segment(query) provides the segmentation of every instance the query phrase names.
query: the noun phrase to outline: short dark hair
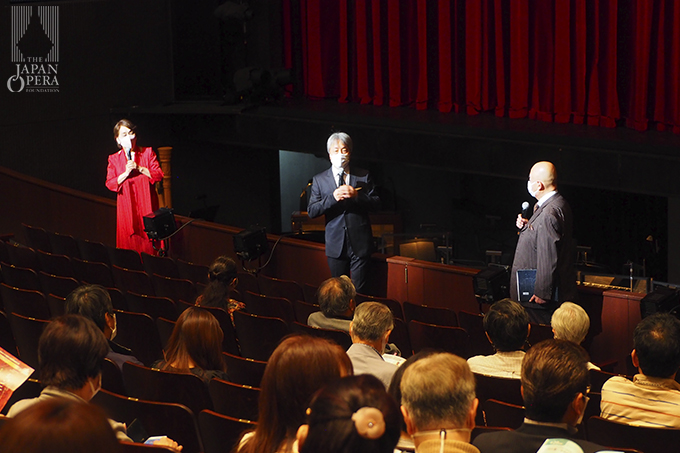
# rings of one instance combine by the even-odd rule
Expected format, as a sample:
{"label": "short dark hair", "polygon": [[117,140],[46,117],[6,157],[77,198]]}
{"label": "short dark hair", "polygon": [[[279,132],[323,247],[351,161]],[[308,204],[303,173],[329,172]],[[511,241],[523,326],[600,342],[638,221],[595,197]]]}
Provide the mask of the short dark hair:
{"label": "short dark hair", "polygon": [[107,289],[99,285],[84,285],[75,289],[67,296],[65,304],[65,310],[66,314],[75,314],[83,316],[91,320],[104,332],[106,325],[106,319],[105,314],[113,314],[113,307],[111,298]]}
{"label": "short dark hair", "polygon": [[[354,452],[371,453],[392,453],[399,439],[401,415],[397,404],[386,391],[384,385],[375,376],[364,374],[355,376],[348,376],[330,383],[317,392],[311,402],[307,411],[307,421],[309,425],[308,436],[300,448],[300,453],[324,451],[330,453],[350,453]],[[384,430],[379,437],[372,439],[359,434],[357,427],[362,421],[355,414],[363,408],[378,409],[384,422]]]}
{"label": "short dark hair", "polygon": [[109,351],[108,343],[102,331],[89,319],[79,315],[70,314],[56,318],[50,322],[40,336],[38,350],[41,383],[46,386],[52,386],[66,390],[76,390],[82,388],[89,378],[95,377],[100,374],[105,358]]}
{"label": "short dark hair", "polygon": [[499,351],[515,351],[521,349],[525,343],[528,335],[529,317],[524,307],[518,303],[506,298],[492,304],[489,310],[484,317],[483,324],[486,331],[494,347]]}
{"label": "short dark hair", "polygon": [[117,122],[114,126],[113,130],[114,134],[114,139],[118,139],[119,132],[121,127],[126,127],[132,131],[136,130],[136,125],[133,124],[130,120],[126,119],[121,119],[121,120]]}
{"label": "short dark hair", "polygon": [[579,393],[587,393],[589,385],[588,355],[581,346],[566,340],[549,339],[532,346],[527,352],[522,363],[521,379],[526,417],[535,421],[542,422],[557,423],[561,422],[570,404]]}
{"label": "short dark hair", "polygon": [[668,313],[657,313],[643,319],[635,328],[633,338],[634,346],[642,373],[650,377],[667,378],[677,372],[680,367],[680,320]]}
{"label": "short dark hair", "polygon": [[326,317],[333,318],[340,316],[350,308],[350,303],[356,296],[356,290],[348,276],[344,276],[330,278],[324,281],[319,288],[317,293],[319,305],[322,312]]}

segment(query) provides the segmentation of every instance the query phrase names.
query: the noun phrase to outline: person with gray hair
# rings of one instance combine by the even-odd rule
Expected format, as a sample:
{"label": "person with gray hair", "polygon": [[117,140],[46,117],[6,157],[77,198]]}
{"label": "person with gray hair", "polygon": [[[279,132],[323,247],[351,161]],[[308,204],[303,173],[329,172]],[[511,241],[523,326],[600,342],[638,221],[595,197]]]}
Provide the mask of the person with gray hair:
{"label": "person with gray hair", "polygon": [[313,177],[310,197],[307,210],[310,218],[315,218],[325,214],[325,234],[326,254],[331,276],[350,275],[357,291],[365,294],[369,262],[373,247],[373,241],[369,213],[378,209],[380,201],[368,171],[355,167],[350,168],[350,158],[353,146],[350,136],[343,132],[337,132],[330,135],[327,141],[327,149],[331,167]]}
{"label": "person with gray hair", "polygon": [[[551,320],[551,325],[553,333],[555,339],[567,340],[580,345],[584,340],[589,330],[590,324],[590,320],[588,315],[582,307],[572,302],[564,302],[553,314]],[[588,361],[588,369],[600,370],[600,368]]]}
{"label": "person with gray hair", "polygon": [[349,277],[342,275],[339,277],[333,277],[326,280],[322,283],[317,292],[317,296],[321,311],[310,314],[308,318],[308,325],[321,328],[341,330],[349,333],[349,326],[355,310],[355,303],[356,291]]}
{"label": "person with gray hair", "polygon": [[390,334],[395,326],[392,313],[388,307],[382,303],[369,301],[361,304],[355,309],[353,320],[350,324],[350,334],[353,343],[347,352],[352,362],[355,374],[371,374],[379,378],[384,384],[387,389],[398,366],[386,361],[383,356]]}
{"label": "person with gray hair", "polygon": [[478,403],[475,393],[475,378],[466,361],[458,356],[448,353],[436,353],[415,362],[405,370],[400,384],[401,396],[401,408],[408,433],[413,437],[416,453],[442,452],[451,453],[479,453],[478,449],[470,444],[471,432],[474,427]]}

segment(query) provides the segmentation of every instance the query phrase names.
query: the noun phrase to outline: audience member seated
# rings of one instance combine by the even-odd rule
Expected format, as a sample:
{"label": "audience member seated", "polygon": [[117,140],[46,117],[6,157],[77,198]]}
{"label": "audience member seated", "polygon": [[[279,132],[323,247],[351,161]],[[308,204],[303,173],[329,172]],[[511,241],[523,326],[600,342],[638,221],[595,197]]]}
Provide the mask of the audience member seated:
{"label": "audience member seated", "polygon": [[525,411],[525,421],[516,431],[504,431],[482,434],[475,438],[473,443],[483,453],[501,452],[512,453],[536,452],[550,439],[570,440],[564,451],[581,451],[591,453],[606,449],[598,445],[578,438],[576,428],[583,416],[588,401],[589,373],[587,368],[588,356],[583,348],[570,341],[550,339],[538,343],[529,349],[523,361],[521,380]]}
{"label": "audience member seated", "polygon": [[131,362],[139,365],[143,365],[132,353],[129,349],[118,344],[113,341],[116,335],[117,329],[117,325],[116,318],[109,292],[103,287],[99,285],[85,285],[77,288],[67,296],[65,304],[65,310],[66,314],[75,314],[83,316],[93,321],[102,332],[108,341],[109,349],[107,356],[110,359],[122,370],[122,366],[124,362]]}
{"label": "audience member seated", "polygon": [[499,377],[519,379],[521,374],[522,364],[525,353],[522,349],[526,342],[530,330],[529,317],[524,307],[518,303],[508,299],[503,299],[493,304],[484,317],[483,324],[488,339],[497,352],[488,356],[475,356],[468,359],[468,363],[473,373]]}
{"label": "audience member seated", "polygon": [[402,398],[401,409],[409,434],[413,437],[416,453],[478,453],[478,449],[470,445],[471,432],[474,427],[478,403],[475,393],[475,379],[466,360],[449,353],[436,353],[417,361],[405,370],[400,386]]}
{"label": "audience member seated", "polygon": [[[563,302],[560,306],[553,314],[551,320],[551,325],[553,333],[555,339],[559,339],[571,341],[577,344],[581,344],[588,333],[590,325],[590,320],[588,315],[582,307],[572,302]],[[588,369],[600,370],[600,368],[588,361]]]}
{"label": "audience member seated", "polygon": [[340,346],[325,339],[306,336],[289,336],[275,349],[267,363],[262,380],[259,401],[258,425],[255,430],[244,435],[237,450],[238,453],[280,453],[297,452],[296,434],[300,425],[304,424],[305,411],[311,400],[312,395],[323,386],[340,378],[352,374],[352,364],[347,355]]}
{"label": "audience member seated", "polygon": [[120,447],[115,434],[103,412],[96,406],[72,399],[64,398],[51,398],[29,407],[14,418],[7,421],[0,431],[0,444],[5,452],[38,453],[48,452],[53,453],[118,453]]}
{"label": "audience member seated", "polygon": [[245,308],[245,303],[230,298],[231,294],[238,284],[237,271],[237,266],[233,259],[225,256],[220,256],[211,264],[208,270],[208,277],[209,281],[208,285],[200,296],[196,299],[196,305],[200,306],[213,307],[224,309],[230,314],[237,310],[241,310]]}
{"label": "audience member seated", "polygon": [[331,453],[393,453],[400,435],[400,413],[396,404],[386,391],[381,381],[371,375],[347,376],[329,384],[316,393],[307,411],[307,424],[301,425],[297,433],[300,453],[314,453],[318,452]]}
{"label": "audience member seated", "polygon": [[164,360],[155,363],[152,367],[167,371],[182,373],[191,373],[201,378],[208,386],[212,378],[228,380],[225,363],[222,356],[222,350],[223,332],[216,318],[209,312],[199,307],[189,307],[179,316],[164,352]]}
{"label": "audience member seated", "polygon": [[672,428],[680,428],[680,384],[674,380],[680,366],[680,320],[667,313],[657,313],[643,319],[635,328],[633,341],[634,345],[631,355],[633,364],[638,370],[632,381],[622,376],[615,376],[606,381],[601,390],[601,417],[611,420],[637,426]]}
{"label": "audience member seated", "polygon": [[389,308],[382,303],[369,301],[361,304],[355,309],[353,320],[350,324],[350,334],[353,343],[346,353],[351,359],[355,374],[371,374],[379,378],[388,389],[391,380],[397,368],[395,364],[386,361],[383,357],[389,336],[394,326],[393,315]]}
{"label": "audience member seated", "polygon": [[[405,371],[408,367],[417,361],[434,354],[437,351],[425,349],[410,357],[398,367],[391,380],[388,392],[394,399],[398,406],[401,406],[402,398],[400,385]],[[402,416],[401,423],[401,435],[396,450],[405,451],[414,451],[415,448],[413,440],[407,431],[407,428]]]}
{"label": "audience member seated", "polygon": [[349,277],[344,275],[339,277],[335,277],[325,280],[318,289],[317,296],[321,311],[313,313],[308,317],[308,325],[321,328],[341,330],[349,333],[349,328],[355,309],[355,304],[356,290]]}
{"label": "audience member seated", "polygon": [[[106,339],[99,328],[89,319],[78,315],[65,315],[51,321],[45,328],[39,339],[39,374],[41,383],[45,386],[39,397],[17,401],[9,410],[8,417],[15,417],[27,409],[44,401],[61,398],[79,402],[89,402],[101,388],[101,369],[109,349]],[[119,440],[132,442],[125,432],[126,428],[124,424],[109,420],[110,424]],[[165,436],[155,443],[181,449],[175,442]]]}

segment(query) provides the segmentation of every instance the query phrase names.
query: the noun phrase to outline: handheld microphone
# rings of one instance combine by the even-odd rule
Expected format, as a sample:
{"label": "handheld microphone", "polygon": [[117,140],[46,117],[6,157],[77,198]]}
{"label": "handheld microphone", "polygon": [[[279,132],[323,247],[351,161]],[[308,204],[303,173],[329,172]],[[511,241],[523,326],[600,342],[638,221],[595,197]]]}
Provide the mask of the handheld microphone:
{"label": "handheld microphone", "polygon": [[522,218],[526,219],[528,220],[531,216],[530,205],[528,202],[524,201],[522,204]]}

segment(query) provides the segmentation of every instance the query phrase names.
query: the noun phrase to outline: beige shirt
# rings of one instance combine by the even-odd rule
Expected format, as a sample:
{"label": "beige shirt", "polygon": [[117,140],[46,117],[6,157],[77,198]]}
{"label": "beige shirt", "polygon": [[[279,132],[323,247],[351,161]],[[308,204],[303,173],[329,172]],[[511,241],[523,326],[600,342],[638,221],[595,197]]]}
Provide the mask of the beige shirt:
{"label": "beige shirt", "polygon": [[468,359],[468,363],[472,372],[483,375],[507,378],[520,379],[521,375],[521,367],[523,359],[525,355],[524,351],[499,352],[495,354],[487,356],[475,356]]}

